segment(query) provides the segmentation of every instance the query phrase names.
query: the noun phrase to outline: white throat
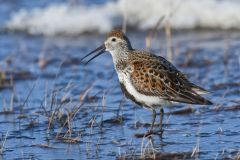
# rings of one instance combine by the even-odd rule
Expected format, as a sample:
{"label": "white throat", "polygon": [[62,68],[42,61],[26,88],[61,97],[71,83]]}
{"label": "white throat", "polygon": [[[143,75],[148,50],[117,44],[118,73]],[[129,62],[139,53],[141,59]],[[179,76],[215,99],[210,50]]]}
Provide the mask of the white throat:
{"label": "white throat", "polygon": [[116,50],[112,50],[107,52],[111,52],[110,53],[112,56],[113,62],[115,66],[118,62],[123,61],[121,62],[126,61],[127,61],[128,57],[127,53],[126,53],[122,51]]}

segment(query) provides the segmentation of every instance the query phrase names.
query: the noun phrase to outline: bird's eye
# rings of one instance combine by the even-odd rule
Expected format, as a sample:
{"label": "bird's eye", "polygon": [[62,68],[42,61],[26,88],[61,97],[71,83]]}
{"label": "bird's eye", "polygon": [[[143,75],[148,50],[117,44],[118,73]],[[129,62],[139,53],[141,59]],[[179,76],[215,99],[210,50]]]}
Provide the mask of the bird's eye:
{"label": "bird's eye", "polygon": [[114,42],[116,41],[116,38],[112,38],[111,41]]}

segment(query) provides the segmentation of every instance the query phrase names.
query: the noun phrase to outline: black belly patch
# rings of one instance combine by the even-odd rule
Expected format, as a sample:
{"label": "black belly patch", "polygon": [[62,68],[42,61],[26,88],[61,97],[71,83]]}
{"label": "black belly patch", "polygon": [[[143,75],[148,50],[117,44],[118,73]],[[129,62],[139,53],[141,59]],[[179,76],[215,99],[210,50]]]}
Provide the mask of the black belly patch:
{"label": "black belly patch", "polygon": [[136,100],[134,96],[128,92],[125,86],[123,86],[125,85],[120,82],[120,84],[122,91],[128,99],[130,99],[137,104],[141,106],[143,106],[143,104],[142,104]]}

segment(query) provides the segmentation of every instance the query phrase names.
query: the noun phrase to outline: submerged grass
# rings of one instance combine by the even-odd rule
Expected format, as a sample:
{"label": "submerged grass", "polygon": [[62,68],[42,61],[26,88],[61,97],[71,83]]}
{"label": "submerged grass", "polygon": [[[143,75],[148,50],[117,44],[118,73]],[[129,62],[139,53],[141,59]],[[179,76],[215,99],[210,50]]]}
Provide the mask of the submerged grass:
{"label": "submerged grass", "polygon": [[5,135],[2,135],[0,149],[0,154],[4,154],[5,148],[6,146],[5,145],[7,140],[8,134],[8,130]]}

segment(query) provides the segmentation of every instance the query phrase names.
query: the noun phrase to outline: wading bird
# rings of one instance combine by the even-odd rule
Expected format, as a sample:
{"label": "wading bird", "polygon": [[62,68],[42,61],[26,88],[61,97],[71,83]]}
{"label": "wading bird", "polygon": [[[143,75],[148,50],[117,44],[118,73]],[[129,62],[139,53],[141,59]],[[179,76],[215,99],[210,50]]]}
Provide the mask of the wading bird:
{"label": "wading bird", "polygon": [[[87,57],[97,52],[99,52],[88,60],[86,64],[98,56],[107,51],[112,55],[114,66],[118,76],[120,82],[121,88],[127,98],[131,99],[133,101],[137,104],[151,110],[153,118],[151,126],[149,131],[147,132],[148,134],[163,133],[162,126],[163,116],[164,112],[162,107],[169,102],[177,102],[191,104],[207,105],[211,105],[213,103],[199,95],[202,93],[206,93],[206,90],[194,84],[187,79],[179,70],[163,57],[152,54],[148,52],[135,49],[133,49],[129,40],[123,32],[119,30],[115,30],[109,33],[103,45],[91,52],[81,59],[83,61]],[[155,122],[156,116],[156,109],[160,107],[160,130],[156,132],[153,132],[153,127]]]}

